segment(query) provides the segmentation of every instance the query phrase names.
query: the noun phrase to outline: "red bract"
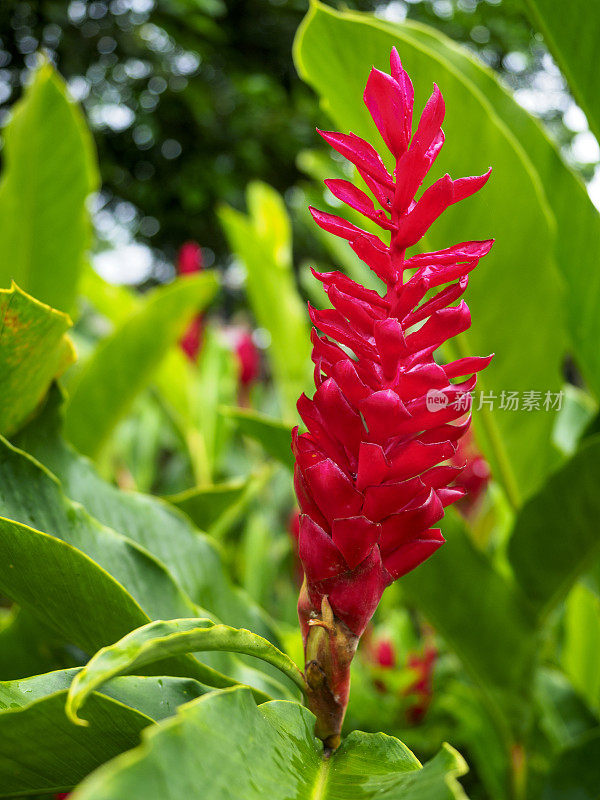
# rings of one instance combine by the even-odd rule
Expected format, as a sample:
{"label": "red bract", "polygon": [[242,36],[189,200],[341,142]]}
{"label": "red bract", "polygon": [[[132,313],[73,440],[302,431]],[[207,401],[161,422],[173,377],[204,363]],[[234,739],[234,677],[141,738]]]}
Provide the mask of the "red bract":
{"label": "red bract", "polygon": [[[451,486],[461,469],[447,464],[470,423],[471,393],[477,374],[492,358],[467,357],[445,365],[436,363],[434,353],[445,341],[470,328],[470,313],[464,301],[453,306],[467,288],[469,274],[492,246],[493,240],[464,242],[439,251],[405,257],[407,248],[416,244],[445,208],[482,188],[490,174],[453,180],[447,174],[427,189],[417,202],[415,195],[443,145],[444,102],[436,86],[412,134],[413,88],[395,49],[391,53],[391,75],[372,69],[363,98],[396,163],[392,174],[372,146],[353,134],[322,132],[323,139],[353,163],[376,201],[346,180],[325,181],[335,196],[389,233],[389,244],[338,216],[310,209],[318,226],[348,241],[353,250],[387,286],[384,294],[366,288],[339,272],[313,274],[322,282],[333,308],[320,311],[308,306],[315,329],[312,336],[316,391],[311,401],[303,394],[297,408],[309,432],[300,435],[295,429],[292,446],[296,458],[295,487],[301,511],[299,550],[306,578],[298,605],[308,663],[315,657],[308,633],[332,614],[336,630],[344,629],[347,641],[361,636],[387,585],[422,563],[445,541],[436,525],[447,507],[465,493]],[[331,691],[343,704],[348,686],[340,676],[329,677]]]}
{"label": "red bract", "polygon": [[203,266],[202,251],[197,242],[189,241],[183,244],[179,250],[177,264],[177,272],[181,275],[194,274],[203,270]]}
{"label": "red bract", "polygon": [[244,330],[240,334],[235,345],[235,350],[238,361],[238,379],[241,387],[246,388],[250,387],[258,378],[260,367],[260,354],[254,342],[250,331]]}
{"label": "red bract", "polygon": [[[177,262],[177,271],[179,275],[188,275],[197,273],[203,270],[203,266],[202,255],[200,246],[196,242],[190,241],[183,244],[179,250]],[[202,339],[203,320],[201,315],[197,315],[190,323],[184,335],[180,341],[180,345],[190,360],[195,361],[199,352]]]}
{"label": "red bract", "polygon": [[471,430],[469,430],[458,443],[458,448],[451,462],[457,465],[465,465],[455,485],[465,489],[466,495],[458,501],[458,509],[468,517],[477,512],[479,499],[485,491],[491,477],[490,467],[478,448],[473,438]]}
{"label": "red bract", "polygon": [[407,666],[416,672],[415,682],[407,689],[406,694],[414,696],[414,701],[407,710],[407,718],[410,723],[416,725],[422,721],[431,703],[433,691],[433,673],[438,651],[432,644],[427,644],[423,654],[410,654]]}

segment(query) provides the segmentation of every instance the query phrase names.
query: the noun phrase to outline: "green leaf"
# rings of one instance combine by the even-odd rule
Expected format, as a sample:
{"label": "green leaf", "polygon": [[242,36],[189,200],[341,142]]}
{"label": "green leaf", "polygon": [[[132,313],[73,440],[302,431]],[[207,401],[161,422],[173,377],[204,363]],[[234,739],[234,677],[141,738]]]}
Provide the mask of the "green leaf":
{"label": "green leaf", "polygon": [[[140,712],[152,720],[159,721],[173,715],[179,706],[207,693],[207,689],[198,682],[188,678],[180,678],[145,676],[126,676],[112,679],[103,686],[101,694]],[[15,708],[24,708],[50,695],[61,692],[66,700],[66,694],[81,668],[62,669],[22,679],[0,682],[0,713]],[[60,716],[65,716],[63,707]]]}
{"label": "green leaf", "polygon": [[[79,504],[71,502],[63,493],[57,480],[29,456],[0,438],[0,513],[11,519],[0,519],[0,557],[10,566],[0,578],[0,590],[16,603],[29,609],[53,630],[60,632],[67,640],[89,653],[120,638],[133,629],[144,625],[152,619],[202,612],[185,594],[162,563],[139,545],[98,522]],[[178,660],[171,665],[172,674],[195,677],[207,685],[230,686],[237,682],[189,656]],[[228,656],[210,659],[219,668],[234,671],[245,679],[262,681],[264,676],[251,674]],[[47,535],[43,530],[52,530],[54,535]]]}
{"label": "green leaf", "polygon": [[299,395],[310,385],[311,366],[308,314],[295,286],[291,252],[291,228],[289,218],[282,199],[278,193],[266,184],[255,182],[249,185],[247,193],[248,216],[226,206],[220,209],[219,215],[231,248],[246,267],[246,289],[251,307],[258,325],[270,333],[271,341],[267,351],[282,404],[283,416],[290,420],[296,419],[295,405]]}
{"label": "green leaf", "polygon": [[251,502],[264,487],[273,472],[271,465],[265,465],[246,478],[215,485],[196,487],[166,499],[190,517],[195,525],[217,539],[221,539],[241,518]]}
{"label": "green leaf", "polygon": [[100,523],[83,508],[66,497],[58,480],[24,452],[13,447],[5,440],[0,439],[0,514],[8,519],[33,527],[38,531],[52,531],[52,535],[85,553],[127,589],[151,618],[181,616],[182,612],[192,612],[195,606],[177,584],[164,565],[139,545]]}
{"label": "green leaf", "polygon": [[541,727],[555,751],[559,750],[574,743],[578,739],[592,728],[597,727],[598,720],[562,672],[557,669],[543,667],[536,671],[534,690]]}
{"label": "green leaf", "polygon": [[581,583],[575,585],[567,597],[564,625],[565,630],[561,658],[564,669],[574,687],[586,701],[591,709],[600,710],[600,599],[589,589]]}
{"label": "green leaf", "polygon": [[524,0],[523,4],[529,12],[533,24],[539,28],[549,49],[568,81],[570,90],[588,118],[589,125],[596,138],[600,140],[600,112],[597,95],[597,72],[595,68],[595,61],[597,54],[597,44],[600,37],[600,13],[596,4],[591,4],[585,0],[569,0],[568,9],[553,0]]}
{"label": "green leaf", "polygon": [[138,311],[124,321],[113,333],[100,343],[77,377],[67,409],[65,434],[81,452],[96,457],[116,425],[129,411],[137,394],[148,385],[169,349],[181,337],[189,320],[211,300],[218,288],[214,274],[204,273],[197,276],[181,278],[169,285],[153,290],[145,299]]}
{"label": "green leaf", "polygon": [[[416,108],[422,107],[435,81],[445,96],[447,111],[444,123],[447,144],[436,162],[434,178],[446,170],[456,177],[484,172],[491,163],[497,169],[482,194],[455,206],[438,219],[428,235],[427,247],[445,247],[461,240],[496,237],[496,245],[472,275],[467,297],[473,316],[473,326],[460,341],[461,354],[498,354],[481,379],[480,388],[499,397],[502,391],[559,392],[561,385],[561,361],[567,338],[562,320],[560,280],[553,262],[553,219],[541,188],[539,178],[521,145],[498,116],[484,94],[443,57],[410,36],[402,26],[390,26],[365,15],[338,12],[314,1],[296,37],[294,55],[299,74],[316,90],[338,129],[355,132],[386,151],[361,98],[371,65],[386,69],[391,46],[397,46],[406,69],[415,78]],[[537,488],[558,457],[550,441],[554,415],[547,412],[499,411],[497,399],[494,413],[484,406],[475,416],[485,434],[486,452],[497,478],[502,482],[514,505]],[[535,233],[536,259],[530,259],[532,229]],[[530,324],[530,308],[539,309],[534,328]]]}
{"label": "green leaf", "polygon": [[220,330],[206,324],[203,333],[202,347],[196,364],[192,364],[180,349],[172,349],[158,371],[154,381],[168,413],[173,420],[187,447],[197,484],[210,484],[219,470],[223,453],[231,428],[218,412],[220,404],[234,404],[237,390],[237,368],[232,350],[221,338]]}
{"label": "green leaf", "polygon": [[248,479],[242,478],[220,484],[196,487],[184,491],[176,495],[169,496],[165,499],[188,515],[201,530],[209,530],[232,505],[238,503],[243,496],[248,486]]}
{"label": "green leaf", "polygon": [[552,769],[542,792],[542,800],[597,800],[600,783],[600,730],[595,730],[584,735],[577,743],[563,751],[558,757]]}
{"label": "green leaf", "polygon": [[13,109],[11,120],[3,132],[5,143],[3,151],[4,170],[0,187],[0,286],[6,288],[13,279],[23,289],[40,300],[64,311],[70,311],[75,299],[78,279],[90,238],[90,224],[85,202],[89,194],[97,188],[99,182],[93,142],[79,109],[68,97],[65,85],[49,63],[42,63],[23,97]]}
{"label": "green leaf", "polygon": [[152,796],[153,787],[160,786],[162,800],[175,800],[201,792],[203,797],[218,800],[234,797],[249,800],[268,797],[274,800],[340,800],[350,797],[354,800],[457,800],[465,797],[456,779],[466,772],[466,765],[458,753],[446,745],[437,756],[423,767],[409,750],[398,740],[383,734],[352,733],[330,759],[323,759],[313,735],[314,716],[295,702],[270,702],[257,708],[248,692],[233,690],[210,694],[181,708],[177,717],[164,723],[145,736],[140,747],[107,764],[92,775],[76,790],[72,800],[106,800]]}
{"label": "green leaf", "polygon": [[573,584],[598,553],[600,542],[596,522],[600,513],[600,497],[598,493],[600,478],[600,437],[593,437],[561,469],[554,473],[543,488],[523,506],[517,518],[509,544],[508,555],[518,581],[540,617],[544,617],[568,592]]}
{"label": "green leaf", "polygon": [[222,621],[235,627],[246,627],[278,644],[273,627],[264,614],[243,592],[233,586],[225,572],[219,551],[214,542],[195,528],[187,517],[171,505],[158,498],[133,492],[124,492],[99,476],[93,464],[86,458],[79,456],[61,437],[60,393],[55,389],[50,396],[45,411],[21,432],[16,444],[32,454],[60,478],[66,494],[72,499],[80,503],[101,523],[124,534],[150,552],[166,566],[182,588],[191,598]]}
{"label": "green leaf", "polygon": [[70,789],[100,764],[139,743],[141,730],[153,722],[167,718],[176,712],[177,707],[207,692],[197,681],[187,679],[142,677],[122,677],[114,679],[104,686],[101,694],[93,694],[86,709],[91,725],[86,729],[73,725],[66,717],[64,710],[68,687],[79,670],[69,669],[0,684],[0,797],[23,793],[37,793]]}
{"label": "green leaf", "polygon": [[[495,72],[447,37],[430,27],[405,21],[400,28],[409,37],[432,49],[455,67],[492,106],[494,111],[522,146],[524,157],[529,160],[542,183],[546,200],[553,213],[556,230],[554,241],[556,260],[568,287],[564,300],[571,337],[578,363],[591,387],[600,396],[600,353],[595,344],[600,338],[600,319],[597,310],[600,299],[600,285],[589,277],[596,274],[600,256],[600,215],[592,203],[582,179],[567,166],[555,144],[551,141],[539,121],[519,105],[499,80]],[[388,23],[389,30],[394,31],[399,27]]]}
{"label": "green leaf", "polygon": [[268,454],[290,469],[294,469],[294,459],[291,449],[291,436],[292,426],[278,419],[273,418],[252,410],[237,408],[224,408],[220,409],[223,414],[232,419],[242,433],[259,442]]}
{"label": "green leaf", "polygon": [[0,400],[0,433],[10,435],[19,428],[37,407],[47,391],[52,380],[61,374],[76,359],[72,343],[65,333],[71,326],[71,321],[67,315],[37,301],[13,284],[10,290],[0,289],[0,382],[2,389]]}
{"label": "green leaf", "polygon": [[527,684],[536,644],[536,632],[526,599],[515,585],[495,570],[489,558],[474,547],[465,530],[464,524],[455,513],[448,512],[443,522],[443,530],[446,542],[433,557],[401,579],[401,586],[405,594],[425,615],[463,662],[466,668],[484,690],[494,692],[494,700],[501,705],[501,712],[512,718],[520,709],[511,705]]}
{"label": "green leaf", "polygon": [[89,705],[90,728],[82,728],[69,721],[63,711],[67,693],[66,689],[38,700],[22,708],[13,708],[0,713],[0,797],[12,798],[16,795],[69,791],[93,770],[108,760],[138,744],[141,731],[153,721],[143,714],[103,695],[94,695]]}
{"label": "green leaf", "polygon": [[91,265],[87,264],[84,269],[81,279],[79,289],[81,295],[89,300],[95,309],[113,323],[120,324],[137,311],[143,299],[130,288],[126,286],[112,284],[105,280],[93,269]]}
{"label": "green leaf", "polygon": [[266,640],[244,629],[237,629],[214,623],[208,619],[196,618],[153,622],[132,632],[116,643],[100,650],[76,676],[69,691],[67,714],[73,721],[83,724],[77,713],[91,692],[112,678],[125,673],[129,673],[158,660],[196,651],[225,651],[249,655],[267,662],[283,672],[301,691],[305,691],[305,683],[301,672],[292,660]]}

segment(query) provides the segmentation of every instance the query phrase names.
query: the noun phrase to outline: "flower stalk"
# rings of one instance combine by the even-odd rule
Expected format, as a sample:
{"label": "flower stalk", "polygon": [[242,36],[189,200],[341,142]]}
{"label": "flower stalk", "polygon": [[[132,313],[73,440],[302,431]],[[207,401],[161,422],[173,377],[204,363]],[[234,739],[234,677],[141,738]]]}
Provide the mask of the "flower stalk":
{"label": "flower stalk", "polygon": [[389,243],[340,217],[310,208],[319,227],[344,239],[382,282],[382,293],[368,289],[339,272],[313,273],[323,284],[332,308],[320,310],[310,307],[316,391],[311,399],[302,394],[297,407],[308,432],[293,431],[292,448],[296,459],[294,480],[300,511],[298,549],[305,576],[298,607],[304,643],[309,703],[317,718],[316,733],[330,750],[338,746],[349,693],[349,668],[359,640],[373,614],[386,587],[430,557],[445,541],[436,523],[444,516],[444,508],[466,494],[455,482],[463,467],[450,462],[470,424],[471,392],[476,382],[476,373],[488,365],[492,357],[464,357],[448,364],[434,358],[443,342],[469,329],[472,320],[465,301],[457,302],[468,286],[469,274],[492,246],[493,240],[464,242],[435,252],[406,256],[407,249],[417,244],[437,217],[449,206],[472,195],[485,184],[490,174],[453,180],[446,174],[415,199],[443,144],[444,101],[436,86],[413,135],[413,87],[395,49],[391,51],[390,74],[371,70],[363,99],[396,163],[392,174],[373,147],[353,134],[319,132],[332,147],[353,163],[372,197],[347,180],[326,180],[331,194],[378,225]]}

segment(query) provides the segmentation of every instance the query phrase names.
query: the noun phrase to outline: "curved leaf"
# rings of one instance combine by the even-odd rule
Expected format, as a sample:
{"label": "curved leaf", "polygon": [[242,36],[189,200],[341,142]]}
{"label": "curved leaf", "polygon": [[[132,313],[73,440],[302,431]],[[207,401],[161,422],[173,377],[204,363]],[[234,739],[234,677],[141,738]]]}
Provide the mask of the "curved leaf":
{"label": "curved leaf", "polygon": [[311,370],[308,315],[295,285],[291,251],[291,225],[283,200],[276,191],[264,183],[254,182],[249,185],[247,193],[248,216],[226,206],[220,209],[219,216],[232,251],[240,258],[246,269],[246,289],[251,307],[258,324],[269,332],[271,341],[267,351],[282,404],[283,417],[296,420],[296,399],[309,386]]}
{"label": "curved leaf", "polygon": [[68,791],[99,765],[138,744],[142,730],[153,722],[150,718],[139,712],[103,695],[94,695],[89,705],[90,728],[82,728],[69,721],[64,712],[64,704],[67,692],[63,690],[38,700],[23,708],[10,709],[0,713],[0,797],[14,798],[14,795]]}
{"label": "curved leaf", "polygon": [[153,290],[135,312],[99,344],[76,378],[67,408],[65,433],[79,451],[95,457],[118,422],[127,414],[137,394],[149,383],[163,358],[182,335],[190,319],[210,302],[217,289],[216,277],[211,272],[199,275],[181,278],[169,285]]}
{"label": "curved leaf", "polygon": [[291,434],[292,426],[278,419],[270,417],[255,411],[247,409],[225,407],[221,409],[222,413],[234,421],[241,432],[260,443],[268,454],[290,469],[294,469],[294,459],[291,449]]}
{"label": "curved leaf", "polygon": [[70,318],[65,314],[37,301],[13,284],[10,290],[0,289],[0,383],[2,390],[0,397],[0,434],[9,435],[18,429],[38,405],[47,391],[53,379],[60,375],[76,358],[71,340],[64,334],[72,325]]}
{"label": "curved leaf", "polygon": [[267,662],[279,669],[304,692],[306,686],[301,672],[291,659],[266,640],[246,630],[233,628],[200,618],[152,622],[132,632],[116,643],[100,650],[76,676],[71,687],[67,704],[67,714],[73,721],[81,722],[77,713],[90,693],[107,681],[118,675],[134,671],[138,668],[165,658],[196,651],[206,652],[214,650],[246,654]]}
{"label": "curved leaf", "polygon": [[12,279],[23,289],[41,301],[64,311],[70,311],[75,300],[78,280],[90,238],[90,224],[85,199],[99,184],[93,141],[78,107],[69,99],[65,85],[49,63],[44,63],[37,71],[23,97],[13,109],[11,120],[3,132],[5,143],[3,154],[5,166],[0,185],[0,286],[6,288]]}
{"label": "curved leaf", "polygon": [[558,149],[548,136],[539,121],[520,106],[498,79],[495,72],[447,37],[430,27],[406,21],[401,26],[385,23],[392,32],[401,29],[403,34],[432,49],[459,70],[462,76],[473,84],[475,90],[483,94],[501,120],[518,140],[542,184],[546,200],[553,213],[556,226],[554,241],[557,264],[567,283],[568,290],[564,295],[569,331],[579,366],[596,395],[600,395],[600,351],[596,344],[600,339],[600,316],[596,313],[600,300],[600,282],[596,278],[600,261],[600,214],[593,204],[582,180],[564,161]]}
{"label": "curved leaf", "polygon": [[525,597],[514,583],[496,570],[488,557],[476,549],[467,534],[463,523],[457,515],[449,512],[442,523],[446,542],[432,558],[401,579],[401,586],[406,595],[424,614],[462,660],[467,669],[497,705],[501,714],[514,719],[520,712],[519,699],[529,684],[536,644],[536,630],[533,616]]}
{"label": "curved leaf", "polygon": [[561,469],[554,473],[542,489],[524,505],[518,514],[509,544],[508,555],[518,581],[538,614],[543,617],[562,599],[600,550],[600,536],[595,522],[600,514],[600,497],[598,490],[600,479],[600,437],[594,437],[585,443],[582,447]]}
{"label": "curved leaf", "polygon": [[[152,720],[159,721],[173,715],[179,706],[207,693],[209,690],[197,681],[187,678],[180,678],[145,676],[126,676],[115,678],[103,686],[101,694],[140,712]],[[0,682],[0,712],[17,708],[24,708],[57,692],[66,693],[81,668],[62,669],[23,679]],[[64,707],[61,713],[64,716]]]}
{"label": "curved leaf", "polygon": [[92,695],[88,707],[91,725],[89,730],[83,730],[70,722],[63,711],[67,690],[78,670],[69,669],[0,684],[0,797],[70,789],[91,771],[105,761],[137,744],[142,728],[175,714],[178,706],[204,694],[207,690],[195,681],[187,679],[142,677],[119,677],[103,687],[102,693]]}
{"label": "curved leaf", "polygon": [[196,602],[227,624],[250,629],[277,644],[277,636],[265,613],[246,595],[231,583],[224,569],[219,550],[213,541],[195,528],[187,517],[165,501],[155,497],[134,492],[124,492],[100,477],[94,466],[87,458],[79,456],[61,437],[60,393],[55,389],[51,392],[45,410],[21,432],[17,440],[19,446],[31,453],[60,478],[66,494],[72,499],[82,504],[99,521],[138,543],[166,565],[184,591]]}
{"label": "curved leaf", "polygon": [[423,767],[409,750],[397,739],[381,734],[351,733],[330,759],[323,759],[313,734],[314,718],[308,710],[292,702],[271,702],[257,708],[248,692],[240,689],[209,694],[181,708],[177,716],[145,735],[141,746],[106,765],[90,776],[74,793],[73,800],[141,800],[152,795],[153,787],[161,786],[161,800],[179,800],[185,796],[195,797],[200,789],[202,797],[218,800],[229,798],[285,800],[292,797],[296,800],[412,800],[457,800],[466,798],[456,779],[466,772],[466,765],[458,753],[446,745],[437,756]]}
{"label": "curved leaf", "polygon": [[542,33],[549,49],[569,82],[569,86],[578,103],[586,114],[590,127],[600,141],[600,109],[598,103],[598,78],[596,64],[598,41],[600,37],[600,11],[597,5],[586,0],[571,0],[567,6],[551,0],[524,0],[524,6],[529,10],[532,21]]}

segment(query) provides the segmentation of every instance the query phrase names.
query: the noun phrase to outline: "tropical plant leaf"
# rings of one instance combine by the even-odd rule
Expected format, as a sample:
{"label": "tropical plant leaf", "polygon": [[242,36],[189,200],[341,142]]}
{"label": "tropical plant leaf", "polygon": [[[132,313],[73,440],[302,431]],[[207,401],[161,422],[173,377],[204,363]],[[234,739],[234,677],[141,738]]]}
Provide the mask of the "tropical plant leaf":
{"label": "tropical plant leaf", "polygon": [[0,797],[12,798],[16,795],[69,791],[95,768],[122,752],[134,747],[140,740],[141,731],[153,721],[145,715],[103,695],[93,696],[89,706],[90,728],[76,727],[64,714],[64,705],[67,692],[63,690],[38,700],[23,708],[13,708],[0,713]]}
{"label": "tropical plant leaf", "polygon": [[242,433],[259,442],[268,454],[290,469],[294,469],[294,459],[291,449],[291,436],[292,426],[278,419],[273,418],[252,410],[247,409],[222,407],[222,413],[233,420],[238,428]]}
{"label": "tropical plant leaf", "polygon": [[[317,91],[327,111],[339,128],[352,131],[385,150],[366,108],[359,102],[372,64],[384,69],[392,46],[396,45],[409,73],[419,76],[416,87],[416,106],[422,106],[434,81],[440,86],[448,105],[444,126],[447,143],[435,166],[456,176],[484,172],[491,163],[501,165],[485,188],[485,200],[471,199],[448,210],[433,226],[426,245],[433,249],[464,240],[496,236],[495,246],[473,275],[467,298],[475,321],[467,336],[460,337],[460,353],[498,353],[481,381],[483,390],[496,396],[495,412],[475,401],[475,414],[495,476],[502,482],[515,507],[539,485],[558,458],[551,441],[553,413],[497,410],[502,391],[559,393],[562,354],[566,344],[566,330],[562,322],[560,278],[553,262],[553,219],[540,186],[539,178],[519,143],[496,114],[487,99],[443,57],[406,34],[400,25],[393,29],[367,15],[336,11],[314,1],[295,38],[294,57],[301,76]],[[530,259],[531,231],[536,230],[536,259]],[[534,330],[529,321],[530,308],[541,309]],[[505,316],[510,309],[510,325]]]}
{"label": "tropical plant leaf", "polygon": [[92,456],[97,456],[116,424],[126,415],[138,393],[148,385],[169,349],[181,337],[189,320],[210,302],[217,289],[217,283],[213,273],[181,278],[169,285],[154,290],[147,296],[137,312],[125,320],[115,331],[99,344],[78,375],[72,387],[67,412],[65,433],[81,453]]}
{"label": "tropical plant leaf", "polygon": [[0,797],[70,789],[91,771],[108,759],[138,744],[142,728],[175,714],[178,706],[204,694],[207,690],[198,682],[188,679],[144,677],[119,677],[105,685],[101,693],[92,696],[86,709],[89,713],[90,727],[86,729],[73,725],[67,718],[64,710],[68,687],[79,670],[69,669],[0,684]]}
{"label": "tropical plant leaf", "polygon": [[[277,800],[293,797],[299,800],[340,800],[351,797],[355,800],[456,800],[465,796],[456,779],[466,772],[466,765],[458,753],[446,745],[437,756],[423,767],[409,750],[398,740],[383,734],[351,733],[330,759],[323,759],[313,735],[314,717],[303,706],[288,702],[273,702],[257,707],[247,691],[233,690],[210,694],[181,708],[176,718],[163,723],[144,739],[142,746],[104,766],[86,780],[74,793],[73,800],[116,800],[123,797],[133,800],[151,796],[152,787],[161,786],[163,800],[174,800],[193,795],[201,784],[203,796],[215,800],[236,797],[252,800],[267,797]],[[174,761],[179,765],[177,771],[172,768]]]}
{"label": "tropical plant leaf", "polygon": [[266,640],[248,631],[214,623],[208,619],[196,618],[152,622],[132,632],[119,641],[100,650],[76,676],[70,689],[67,704],[67,715],[75,722],[81,722],[77,714],[89,694],[110,679],[120,675],[132,672],[141,667],[165,658],[192,652],[220,651],[240,653],[266,661],[281,671],[303,692],[306,688],[302,673],[292,660]]}
{"label": "tropical plant leaf", "polygon": [[597,73],[595,66],[598,39],[600,38],[600,13],[597,6],[582,0],[573,0],[565,7],[551,0],[524,0],[523,5],[528,11],[533,24],[540,30],[550,51],[567,79],[572,93],[587,116],[590,127],[596,137],[600,141],[600,113],[597,96]]}
{"label": "tropical plant leaf", "polygon": [[3,131],[5,142],[3,152],[4,170],[0,184],[0,287],[7,288],[12,280],[37,299],[63,311],[70,311],[75,300],[78,280],[90,238],[90,224],[85,199],[99,184],[93,141],[79,109],[68,97],[65,85],[49,63],[42,63],[23,97],[13,109],[10,122]]}
{"label": "tropical plant leaf", "polygon": [[492,106],[494,111],[518,141],[541,182],[546,200],[553,213],[556,229],[554,240],[556,260],[568,287],[563,297],[573,347],[580,367],[595,394],[600,396],[600,353],[595,344],[600,338],[600,318],[596,312],[600,299],[600,285],[589,278],[597,272],[596,267],[600,260],[600,215],[595,207],[581,178],[567,166],[555,144],[551,141],[539,121],[520,106],[498,79],[496,73],[451,40],[431,27],[405,21],[401,26],[385,23],[391,32],[401,29],[404,35],[433,50],[455,67]]}
{"label": "tropical plant leaf", "polygon": [[590,708],[600,712],[600,598],[582,583],[578,583],[571,589],[566,602],[564,625],[564,638],[561,654],[561,662],[573,686],[586,701]]}
{"label": "tropical plant leaf", "polygon": [[[156,722],[173,715],[179,706],[207,693],[209,689],[193,679],[183,678],[144,676],[121,676],[108,681],[102,688],[102,694],[145,715]],[[66,693],[81,670],[77,667],[63,670],[57,670],[23,679],[0,682],[0,713],[15,708],[24,708],[57,692]],[[61,712],[64,715],[64,706]]]}
{"label": "tropical plant leaf", "polygon": [[525,504],[518,514],[508,548],[508,555],[516,576],[524,592],[542,619],[567,594],[572,585],[600,551],[600,538],[597,527],[591,521],[597,519],[600,512],[600,497],[597,492],[600,479],[600,436],[586,441],[579,451],[563,466],[554,473],[542,489]]}
{"label": "tropical plant leaf", "polygon": [[37,301],[13,284],[10,290],[0,289],[0,382],[2,389],[0,400],[0,434],[11,435],[20,427],[37,407],[54,379],[62,374],[76,358],[72,343],[65,333],[71,326],[71,321],[67,315]]}
{"label": "tropical plant leaf", "polygon": [[271,468],[266,466],[247,477],[219,484],[195,487],[165,499],[187,514],[198,528],[219,539],[236,523],[268,479],[272,472]]}
{"label": "tropical plant leaf", "polygon": [[202,346],[196,363],[192,364],[180,349],[172,349],[159,368],[154,381],[168,414],[173,420],[188,450],[196,482],[200,484],[211,484],[218,471],[231,427],[219,412],[220,404],[234,404],[237,390],[237,368],[232,350],[221,338],[219,329],[206,324],[203,331]]}
{"label": "tropical plant leaf", "polygon": [[522,710],[516,699],[528,684],[536,645],[536,627],[526,599],[515,584],[498,572],[485,554],[475,549],[466,532],[464,524],[456,514],[448,512],[442,524],[446,542],[435,555],[415,570],[402,578],[401,585],[405,594],[425,615],[463,662],[466,668],[499,707],[501,713],[515,720]]}
{"label": "tropical plant leaf", "polygon": [[[202,613],[207,617],[208,613],[192,602],[163,564],[140,545],[98,522],[80,504],[71,502],[63,493],[57,479],[29,456],[0,439],[0,513],[11,519],[0,519],[0,555],[11,567],[0,579],[0,588],[13,601],[33,611],[45,624],[88,653],[92,653],[152,619]],[[195,677],[207,685],[230,686],[238,682],[187,655],[164,669],[163,673]],[[214,653],[205,658],[217,669],[233,672],[242,679],[286,695],[284,688],[272,681],[270,675],[250,669],[228,654]],[[34,564],[45,563],[50,558],[50,565],[42,572]],[[53,530],[54,537],[43,533],[44,529]]]}
{"label": "tropical plant leaf", "polygon": [[123,534],[150,552],[164,564],[190,598],[228,625],[247,628],[278,644],[274,628],[263,611],[242,592],[232,585],[225,571],[220,553],[214,542],[195,528],[187,517],[171,505],[158,498],[134,492],[124,492],[99,476],[94,466],[87,458],[79,456],[61,437],[61,395],[55,388],[50,394],[46,409],[20,433],[17,444],[47,466],[61,481],[65,492],[71,499],[80,503],[101,523]]}
{"label": "tropical plant leaf", "polygon": [[298,397],[309,385],[311,372],[309,328],[308,314],[295,286],[291,252],[291,225],[282,199],[278,193],[266,184],[255,182],[249,185],[247,194],[248,216],[226,206],[221,209],[219,215],[231,248],[246,267],[246,288],[250,304],[258,325],[269,332],[271,341],[267,351],[282,404],[283,417],[291,421],[296,419],[295,405]]}
{"label": "tropical plant leaf", "polygon": [[559,754],[551,770],[542,792],[542,800],[597,800],[600,781],[600,730],[595,730],[587,733],[577,742]]}

